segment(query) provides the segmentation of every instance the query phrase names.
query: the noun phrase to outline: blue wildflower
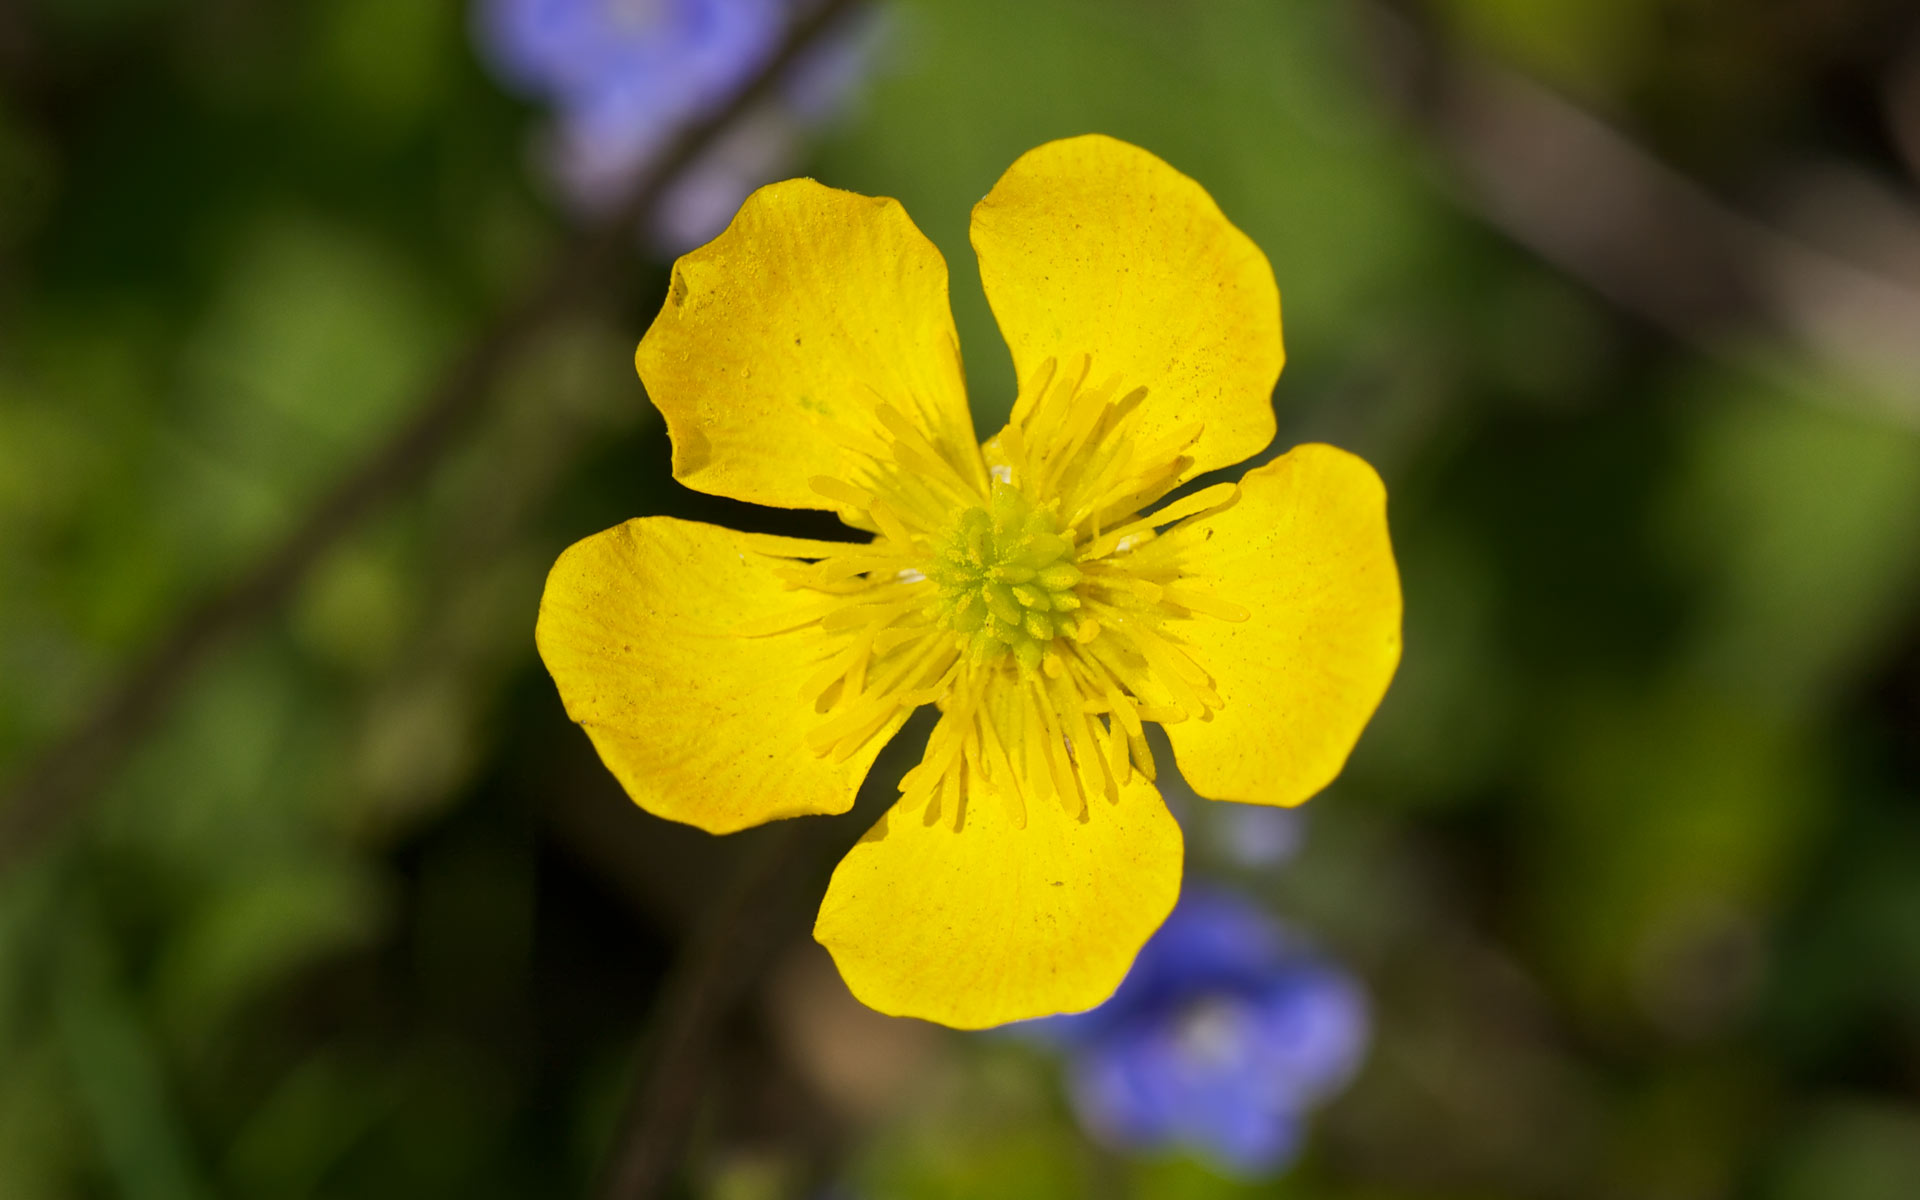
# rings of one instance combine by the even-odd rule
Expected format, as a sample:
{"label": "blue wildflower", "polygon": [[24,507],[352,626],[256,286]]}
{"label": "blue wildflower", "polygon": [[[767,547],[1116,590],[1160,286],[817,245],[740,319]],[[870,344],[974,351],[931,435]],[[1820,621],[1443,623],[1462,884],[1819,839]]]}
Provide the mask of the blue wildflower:
{"label": "blue wildflower", "polygon": [[1270,915],[1247,901],[1218,892],[1191,890],[1141,952],[1125,981],[1108,1002],[1086,1013],[1032,1023],[1027,1029],[1064,1047],[1069,1055],[1069,1089],[1076,1111],[1091,1133],[1119,1149],[1187,1148],[1234,1175],[1265,1175],[1287,1164],[1299,1151],[1306,1112],[1343,1088],[1359,1064],[1369,1033],[1364,992],[1346,972],[1305,952]]}
{"label": "blue wildflower", "polygon": [[785,15],[784,0],[480,0],[475,16],[480,49],[506,83],[530,97],[606,125],[637,124],[637,118],[658,125],[718,102],[754,72],[776,44]]}
{"label": "blue wildflower", "polygon": [[[681,126],[716,108],[749,80],[772,55],[795,9],[795,0],[478,0],[474,25],[482,56],[507,86],[549,106],[554,120],[541,156],[571,206],[594,213],[615,202]],[[765,106],[708,153],[664,199],[652,239],[667,251],[680,251],[716,235],[751,189],[786,172],[807,126],[823,120],[844,102],[867,62],[870,41],[863,27],[840,31],[795,65],[779,102]]]}

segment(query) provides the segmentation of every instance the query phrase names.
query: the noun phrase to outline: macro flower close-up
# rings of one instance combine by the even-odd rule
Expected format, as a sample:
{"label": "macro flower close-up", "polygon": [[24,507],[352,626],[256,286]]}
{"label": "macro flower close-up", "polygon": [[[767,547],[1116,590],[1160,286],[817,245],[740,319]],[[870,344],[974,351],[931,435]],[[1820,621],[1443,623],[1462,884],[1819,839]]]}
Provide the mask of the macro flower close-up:
{"label": "macro flower close-up", "polygon": [[1283,0],[0,0],[0,1200],[423,1200],[1916,1200],[1920,1181],[1920,3],[1836,0]]}
{"label": "macro flower close-up", "polygon": [[665,304],[635,355],[639,373],[673,440],[673,477],[693,489],[773,508],[829,510],[866,541],[797,540],[662,517],[637,519],[575,544],[554,565],[541,603],[537,644],[567,707],[632,798],[653,813],[721,834],[782,818],[847,811],[877,754],[919,707],[938,709],[922,760],[900,780],[900,797],[836,868],[814,927],[855,996],[877,1010],[969,1028],[1091,1007],[1109,996],[1180,893],[1183,839],[1158,794],[1146,724],[1161,724],[1184,779],[1209,800],[1295,806],[1334,779],[1385,691],[1399,659],[1401,602],[1380,480],[1362,460],[1328,445],[1304,444],[1229,481],[1185,486],[1263,452],[1276,432],[1271,396],[1283,361],[1279,296],[1267,259],[1196,183],[1142,149],[1099,135],[1046,143],[1019,158],[974,210],[970,238],[1020,385],[1008,425],[980,443],[971,422],[942,258],[898,204],[795,179],[754,192],[724,235],[676,263]]}

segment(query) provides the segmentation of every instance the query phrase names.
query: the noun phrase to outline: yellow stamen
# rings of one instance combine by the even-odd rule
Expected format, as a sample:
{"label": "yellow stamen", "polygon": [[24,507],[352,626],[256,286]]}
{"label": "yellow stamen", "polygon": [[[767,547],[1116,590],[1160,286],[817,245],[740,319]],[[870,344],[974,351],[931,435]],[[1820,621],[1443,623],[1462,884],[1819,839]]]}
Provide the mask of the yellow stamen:
{"label": "yellow stamen", "polygon": [[942,710],[920,763],[901,778],[901,810],[958,830],[982,788],[994,794],[1015,826],[1025,826],[1030,802],[1057,803],[1076,820],[1086,818],[1093,794],[1115,803],[1136,771],[1149,780],[1156,774],[1143,723],[1201,719],[1223,703],[1203,665],[1192,659],[1179,634],[1183,621],[1248,619],[1248,609],[1182,573],[1177,542],[1142,555],[1142,548],[1237,501],[1235,484],[1211,486],[1140,516],[1186,478],[1198,423],[1160,435],[1140,423],[1147,390],[1119,377],[1099,378],[1089,355],[1044,360],[1025,380],[1008,425],[974,457],[951,449],[952,431],[935,431],[916,404],[879,403],[875,427],[845,433],[846,476],[814,476],[809,484],[850,522],[877,535],[870,543],[782,561],[776,568],[787,587],[817,593],[820,604],[740,627],[740,636],[775,636],[812,625],[835,640],[803,688],[822,718],[807,740],[818,754],[844,760],[926,703]]}

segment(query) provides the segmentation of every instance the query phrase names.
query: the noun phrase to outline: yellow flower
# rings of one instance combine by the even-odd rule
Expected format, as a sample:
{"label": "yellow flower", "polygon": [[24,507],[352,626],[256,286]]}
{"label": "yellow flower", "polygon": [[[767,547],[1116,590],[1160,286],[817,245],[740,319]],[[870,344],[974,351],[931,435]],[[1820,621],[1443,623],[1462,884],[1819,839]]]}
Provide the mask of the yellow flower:
{"label": "yellow flower", "polygon": [[699,490],[765,505],[830,509],[872,540],[855,544],[758,535],[668,518],[639,518],[571,546],[550,573],[536,639],[568,709],[631,796],[646,810],[720,834],[789,816],[847,811],[878,751],[920,705],[940,710],[922,762],[901,781],[901,797],[836,868],[814,928],[855,995],[875,1009],[971,1028],[1091,1006],[1108,996],[1179,893],[1183,840],[1159,796],[1143,722],[1163,724],[1184,777],[1207,798],[1297,805],[1337,775],[1399,661],[1401,601],[1379,477],[1357,457],[1315,444],[1151,510],[1182,483],[1260,452],[1275,433],[1270,397],[1283,361],[1278,293],[1266,258],[1196,183],[1138,147],[1094,135],[1045,144],[1020,158],[972,213],[971,241],[1022,386],[1008,426],[976,445],[940,255],[897,204],[795,179],[758,190],[720,237],[676,263],[666,304],[637,351],[637,368],[672,437],[674,477]]}

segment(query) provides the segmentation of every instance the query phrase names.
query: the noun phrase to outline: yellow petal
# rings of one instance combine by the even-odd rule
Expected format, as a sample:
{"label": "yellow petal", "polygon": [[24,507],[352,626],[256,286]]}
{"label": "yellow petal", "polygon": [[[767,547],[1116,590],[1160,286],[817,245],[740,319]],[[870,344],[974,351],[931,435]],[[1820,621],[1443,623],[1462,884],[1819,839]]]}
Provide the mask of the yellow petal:
{"label": "yellow petal", "polygon": [[844,763],[818,756],[804,743],[807,733],[825,720],[802,695],[803,685],[834,646],[816,624],[761,636],[743,636],[741,631],[799,624],[821,602],[818,593],[785,589],[772,570],[790,558],[818,555],[820,546],[667,518],[636,519],[581,541],[563,553],[549,575],[539,614],[535,640],[571,717],[585,728],[607,767],[640,806],[660,816],[722,834],[783,817],[847,811],[878,750],[898,727],[898,719]]}
{"label": "yellow petal", "polygon": [[1091,135],[1047,143],[1021,156],[973,211],[971,234],[986,292],[1023,385],[1040,375],[1048,358],[1067,369],[1089,355],[1088,382],[1118,377],[1118,390],[1148,389],[1135,436],[1145,446],[1201,422],[1185,477],[1242,460],[1268,445],[1276,429],[1270,399],[1283,362],[1279,296],[1269,264],[1260,249],[1226,219],[1204,188],[1148,152],[1105,136]]}
{"label": "yellow petal", "polygon": [[815,937],[829,949],[854,996],[881,1012],[971,1029],[1094,1006],[1107,998],[1123,979],[1141,945],[1165,918],[1178,896],[1183,849],[1180,831],[1152,786],[1137,778],[1113,803],[1096,797],[1081,821],[1052,800],[1029,800],[1025,828],[1016,827],[1009,806],[998,797],[976,793],[964,803],[964,827],[955,832],[953,811],[940,811],[930,826],[921,811],[890,811],[852,848],[834,872],[815,925]]}
{"label": "yellow petal", "polygon": [[1211,676],[1223,706],[1205,719],[1171,723],[1166,730],[1184,777],[1200,795],[1215,799],[1281,805],[1300,804],[1336,777],[1391,681],[1401,650],[1401,594],[1387,529],[1385,489],[1374,470],[1360,458],[1326,445],[1302,445],[1242,478],[1239,502],[1185,526],[1143,548],[1142,559],[1172,558],[1194,591],[1248,610],[1244,621],[1204,615],[1169,622],[1168,630],[1186,642],[1189,655]]}
{"label": "yellow petal", "polygon": [[636,352],[636,367],[672,438],[674,478],[698,490],[761,504],[792,508],[842,508],[811,486],[815,476],[853,482],[876,448],[894,439],[881,410],[888,407],[973,480],[983,479],[964,390],[944,260],[896,201],[841,191],[802,178],[769,185],[751,194],[724,234],[676,262],[666,302]]}

